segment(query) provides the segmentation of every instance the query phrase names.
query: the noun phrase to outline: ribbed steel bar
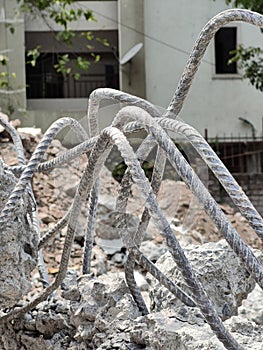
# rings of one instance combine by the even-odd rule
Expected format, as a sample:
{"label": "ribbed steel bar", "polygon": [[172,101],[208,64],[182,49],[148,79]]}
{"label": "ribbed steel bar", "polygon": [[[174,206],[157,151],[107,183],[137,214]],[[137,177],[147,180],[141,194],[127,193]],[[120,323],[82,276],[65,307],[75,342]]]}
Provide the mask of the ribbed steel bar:
{"label": "ribbed steel bar", "polygon": [[0,115],[0,124],[7,130],[11,137],[14,144],[19,165],[25,165],[26,163],[24,154],[24,150],[22,142],[20,137],[15,128],[7,121]]}
{"label": "ribbed steel bar", "polygon": [[[131,293],[136,303],[143,314],[147,314],[148,311],[136,282],[134,274],[135,263],[134,256],[135,255],[129,254],[125,266],[125,277]],[[158,148],[152,175],[151,186],[156,196],[158,194],[162,179],[166,161],[166,156],[164,151],[159,147]],[[139,247],[143,239],[144,235],[146,231],[151,217],[149,212],[147,208],[145,208],[142,214],[141,220],[135,234],[133,238],[134,244]]]}
{"label": "ribbed steel bar", "polygon": [[[198,131],[191,126],[179,120],[173,120],[170,118],[161,117],[154,119],[166,130],[175,132],[185,137],[191,144],[214,174],[218,180],[222,185],[235,205],[246,219],[255,232],[262,240],[263,230],[263,219],[235,179],[217,155]],[[142,128],[142,124],[136,121],[128,123],[125,127],[126,132],[130,128],[133,130]]]}
{"label": "ribbed steel bar", "polygon": [[82,270],[83,274],[88,274],[90,273],[91,265],[91,259],[92,251],[94,240],[94,230],[96,214],[98,201],[98,182],[96,182],[92,189],[92,190],[89,197],[89,209],[85,239],[84,251],[83,260],[83,265]]}
{"label": "ribbed steel bar", "polygon": [[[98,134],[99,130],[98,113],[101,100],[106,99],[115,100],[115,101],[132,105],[139,106],[148,111],[151,115],[155,116],[159,114],[158,109],[152,104],[145,100],[114,89],[97,89],[90,94],[88,108],[89,130],[91,136]],[[139,308],[144,314],[149,313],[136,283],[133,270],[135,265],[131,256],[128,256],[125,266],[125,274],[127,283],[132,294]],[[123,201],[122,206],[127,202],[128,197],[128,193],[123,186],[124,190],[117,201],[118,212],[118,227],[125,228],[125,213],[121,216],[119,209],[120,209],[120,197]],[[86,242],[92,247],[93,240],[87,232]],[[86,253],[92,255],[89,249],[85,248],[84,261],[84,262],[90,260],[85,257]],[[147,141],[143,143],[144,147],[147,147],[149,142],[152,143],[151,140]],[[153,177],[154,178],[153,183],[155,182],[156,175],[156,164]],[[91,201],[89,206],[92,206],[94,212],[94,206]],[[128,180],[124,178],[122,185]],[[147,215],[141,216],[146,220]],[[163,159],[163,154],[159,159]],[[157,168],[158,166],[158,157],[157,159]],[[89,227],[94,225],[88,224]],[[95,198],[95,194],[94,192],[93,198]],[[142,233],[142,229],[138,230]],[[126,194],[126,199],[123,198]],[[88,272],[85,268],[86,273]]]}
{"label": "ribbed steel bar", "polygon": [[[116,227],[125,230],[127,229],[126,224],[126,208],[131,189],[132,181],[129,171],[129,169],[127,169],[121,182],[121,186],[119,192],[116,202]],[[148,310],[134,276],[134,271],[135,263],[133,258],[129,253],[125,266],[125,276],[127,284],[134,299],[139,309],[144,315],[148,314]],[[162,174],[166,160],[166,158],[162,151],[158,148],[152,176],[151,186],[156,194],[159,189],[160,182],[162,178]],[[136,152],[136,155],[141,164],[145,160],[151,151],[156,145],[155,140],[149,135],[140,145]],[[150,216],[146,207],[143,212],[139,226],[133,238],[134,244],[140,245],[142,238],[146,231]]]}
{"label": "ribbed steel bar", "polygon": [[[191,291],[197,304],[200,308],[210,326],[217,336],[220,341],[224,344],[227,349],[232,350],[239,350],[243,349],[225,328],[221,320],[218,316],[213,305],[207,296],[201,284],[197,279],[190,266],[186,257],[169,224],[159,208],[156,198],[143,171],[140,166],[138,160],[131,147],[123,135],[119,130],[112,127],[104,131],[109,133],[114,143],[118,148],[127,166],[129,167],[133,180],[139,188],[140,193],[146,202],[146,205],[157,226],[164,235],[168,246],[175,261]],[[127,109],[124,109],[118,116],[120,119],[123,111],[124,116]],[[125,107],[128,108],[136,108],[134,107]]]}
{"label": "ribbed steel bar", "polygon": [[159,114],[158,108],[146,100],[129,94],[121,91],[109,88],[98,88],[91,93],[89,97],[88,104],[89,131],[91,137],[97,135],[99,131],[98,113],[100,104],[101,101],[105,99],[136,106],[140,107],[144,109],[150,113],[153,117]]}
{"label": "ribbed steel bar", "polygon": [[[95,136],[81,143],[66,151],[62,154],[56,157],[51,160],[40,163],[36,166],[35,172],[44,172],[49,171],[59,166],[70,162],[83,154],[87,154],[91,149],[94,145],[98,138],[98,136]],[[21,174],[25,170],[26,166],[24,165],[13,166],[9,167],[11,171],[15,174]],[[126,126],[124,130],[125,135],[128,135],[139,130],[142,130],[141,126],[135,125],[136,126],[129,125],[126,132]]]}
{"label": "ribbed steel bar", "polygon": [[68,222],[71,209],[71,207],[70,207],[66,214],[47,232],[41,237],[38,245],[38,249],[40,249],[52,238],[53,238],[56,233],[67,225]]}
{"label": "ribbed steel bar", "polygon": [[193,146],[220,182],[237,208],[239,209],[242,214],[248,221],[250,225],[255,231],[263,242],[263,220],[247,196],[234,178],[217,155],[197,130],[187,124],[177,120],[172,120],[169,118],[161,118],[156,121],[166,130],[174,131],[186,137],[186,138]]}
{"label": "ribbed steel bar", "polygon": [[233,250],[240,258],[244,263],[246,267],[263,290],[263,270],[262,266],[249,247],[245,244],[217,204],[206,188],[196,175],[191,167],[180,153],[175,145],[168,136],[167,134],[151,116],[145,111],[137,107],[124,107],[117,115],[115,119],[115,125],[121,125],[127,121],[127,119],[134,119],[141,122],[147,131],[155,138],[158,143],[166,152],[171,164],[193,193],[198,199],[219,230],[225,238]]}
{"label": "ribbed steel bar", "polygon": [[[17,157],[19,166],[26,167],[26,162],[23,145],[20,136],[15,128],[8,122],[0,116],[0,123],[7,131],[10,135],[14,144]],[[27,186],[29,197],[33,203],[35,210],[32,211],[32,219],[34,228],[37,233],[38,237],[40,237],[39,221],[38,212],[36,207],[36,203],[32,187],[30,182]],[[50,282],[48,274],[44,263],[42,251],[40,249],[38,252],[38,268],[41,279],[45,288]]]}
{"label": "ribbed steel bar", "polygon": [[36,148],[33,154],[26,167],[22,173],[17,183],[0,215],[0,223],[3,224],[11,218],[13,211],[24,192],[26,187],[29,183],[34,173],[37,166],[42,160],[45,153],[48,147],[53,139],[57,134],[59,132],[67,126],[70,126],[78,132],[78,135],[82,135],[84,139],[86,136],[86,132],[77,121],[71,118],[62,118],[52,124],[46,132],[38,146]]}
{"label": "ribbed steel bar", "polygon": [[208,45],[216,32],[223,26],[231,22],[236,21],[240,21],[248,23],[259,27],[263,27],[263,16],[260,14],[252,11],[240,9],[232,9],[221,12],[210,20],[204,27],[200,33],[198,37],[192,50],[173,97],[167,109],[167,113],[164,115],[173,118],[177,116],[182,108],[183,104],[192,84],[195,75],[197,71],[205,52]]}
{"label": "ribbed steel bar", "polygon": [[196,304],[192,298],[190,297],[180,288],[172,281],[165,276],[159,269],[157,269],[155,265],[144,256],[136,246],[132,247],[128,246],[129,252],[131,256],[135,259],[136,259],[137,263],[141,266],[148,272],[152,275],[163,285],[173,294],[184,303],[188,306],[193,307],[197,306],[196,305]]}

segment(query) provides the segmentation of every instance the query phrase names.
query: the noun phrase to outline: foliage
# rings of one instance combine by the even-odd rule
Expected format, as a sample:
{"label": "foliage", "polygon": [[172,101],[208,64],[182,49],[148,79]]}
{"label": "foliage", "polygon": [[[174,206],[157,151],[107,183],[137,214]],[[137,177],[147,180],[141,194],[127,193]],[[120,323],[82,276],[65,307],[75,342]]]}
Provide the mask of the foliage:
{"label": "foliage", "polygon": [[[85,9],[81,7],[72,6],[74,2],[73,0],[24,0],[23,4],[19,6],[24,12],[28,12],[37,17],[41,17],[49,27],[49,28],[55,32],[52,27],[50,19],[54,21],[54,23],[62,28],[59,32],[56,33],[56,40],[63,42],[66,46],[71,47],[73,43],[73,39],[76,37],[76,33],[70,28],[70,24],[83,18],[87,21],[96,21],[91,10]],[[64,75],[72,75],[75,79],[79,79],[82,72],[86,72],[90,65],[90,60],[95,62],[99,61],[99,55],[95,55],[91,51],[90,59],[89,60],[77,54],[74,55],[74,69],[71,63],[71,60],[68,54],[60,55],[57,62],[54,66],[57,72],[61,73]],[[40,45],[33,50],[29,51],[27,55],[29,59],[27,62],[35,66],[36,60],[40,54]],[[92,50],[93,48],[88,42],[93,39],[93,35],[84,33],[77,34],[87,40],[87,50]],[[19,4],[21,2],[17,0]]]}
{"label": "foliage", "polygon": [[10,74],[6,68],[7,68],[8,62],[8,57],[4,55],[0,55],[0,66],[2,66],[2,70],[0,72],[0,89],[7,88],[9,87],[9,83],[12,77],[14,79],[16,78],[16,74],[13,72]]}
{"label": "foliage", "polygon": [[[238,66],[243,70],[243,78],[248,79],[253,86],[258,90],[263,91],[263,50],[258,47],[251,47],[245,48],[242,44],[236,49],[230,53],[234,55],[229,61],[229,63],[237,62]],[[245,8],[263,14],[263,0],[225,0],[226,4],[231,4],[235,7]]]}
{"label": "foliage", "polygon": [[229,61],[230,64],[234,62],[238,62],[240,67],[244,72],[243,77],[249,80],[252,85],[258,90],[263,91],[263,50],[258,47],[251,47],[245,48],[241,45],[236,49],[230,53],[235,55]]}
{"label": "foliage", "polygon": [[[68,52],[72,51],[73,41],[77,34],[70,28],[70,24],[84,18],[87,21],[96,21],[92,11],[79,6],[72,6],[75,0],[17,0],[18,6],[16,10],[17,13],[29,13],[36,18],[40,18],[47,24],[49,28],[54,34],[57,41],[62,42],[65,46],[69,48]],[[82,32],[84,33],[78,33],[78,35],[85,38],[87,42],[86,46],[87,50],[90,54],[90,56],[87,60],[87,55],[83,56],[73,52],[73,58],[66,54],[58,56],[58,61],[54,66],[56,71],[64,75],[72,75],[75,79],[79,79],[82,72],[86,72],[90,65],[91,61],[98,62],[101,57],[91,52],[94,48],[89,42],[94,39],[101,43],[102,45],[107,46],[109,45],[106,39],[96,38],[90,33]],[[10,77],[3,67],[8,65],[8,60],[6,56],[0,57],[0,65],[4,69],[0,69],[0,88],[11,88]],[[26,63],[35,67],[40,56],[41,52],[41,46],[37,45],[35,48],[27,52],[27,59]],[[6,24],[12,34],[16,33],[14,25]],[[59,31],[55,31],[54,24],[59,26],[62,29]],[[12,73],[12,77],[15,77],[14,73]]]}
{"label": "foliage", "polygon": [[232,4],[233,4],[234,7],[238,8],[242,8],[249,9],[256,12],[261,13],[263,13],[263,0],[225,0],[225,1],[227,5]]}

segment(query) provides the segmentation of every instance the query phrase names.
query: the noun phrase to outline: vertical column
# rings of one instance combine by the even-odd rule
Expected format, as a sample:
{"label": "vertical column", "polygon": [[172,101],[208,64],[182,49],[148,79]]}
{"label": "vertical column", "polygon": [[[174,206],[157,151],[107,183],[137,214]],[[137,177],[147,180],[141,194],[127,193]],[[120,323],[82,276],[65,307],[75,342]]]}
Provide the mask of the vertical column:
{"label": "vertical column", "polygon": [[[119,55],[120,59],[133,47],[140,42],[144,44],[144,7],[143,0],[130,1],[128,0],[118,0],[118,22],[119,44]],[[136,54],[132,60],[124,65],[120,65],[120,89],[126,92],[145,98],[146,94],[145,79],[145,69],[144,46],[137,54]]]}
{"label": "vertical column", "polygon": [[[17,117],[17,111],[25,110],[26,106],[26,94],[25,90],[26,86],[25,77],[25,61],[24,38],[24,25],[23,14],[17,13],[18,5],[15,0],[0,0],[0,54],[4,55],[8,57],[8,65],[5,67],[1,67],[1,71],[7,70],[9,81],[9,87],[6,89],[0,88],[1,110],[11,116],[15,113]],[[10,28],[13,28],[14,32],[11,32]],[[14,72],[15,76],[11,76]]]}

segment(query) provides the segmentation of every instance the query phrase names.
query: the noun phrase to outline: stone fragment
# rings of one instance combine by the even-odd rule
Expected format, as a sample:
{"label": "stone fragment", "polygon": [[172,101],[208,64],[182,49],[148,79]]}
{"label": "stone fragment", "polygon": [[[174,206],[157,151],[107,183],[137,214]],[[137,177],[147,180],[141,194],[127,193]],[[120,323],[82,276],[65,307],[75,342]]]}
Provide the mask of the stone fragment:
{"label": "stone fragment", "polygon": [[263,300],[263,291],[257,284],[255,288],[250,294],[249,294],[247,299],[243,301],[242,305],[239,309],[239,315],[249,320],[254,322],[255,324],[263,326],[263,312],[262,303],[259,303],[255,301],[262,300]]}
{"label": "stone fragment", "polygon": [[63,316],[59,314],[54,313],[50,313],[48,314],[44,314],[37,317],[35,325],[36,325],[36,330],[46,338],[50,338],[56,333],[65,328],[65,321]]}
{"label": "stone fragment", "polygon": [[[216,243],[209,243],[199,246],[189,245],[185,250],[186,256],[197,277],[203,285],[207,293],[214,303],[217,311],[222,319],[226,319],[237,314],[237,310],[241,303],[254,288],[255,284],[254,280],[249,274],[240,260],[231,249],[227,243],[223,240]],[[148,279],[152,287],[150,291],[150,295],[152,302],[152,310],[157,311],[172,307],[177,307],[181,305],[181,301],[176,298],[165,288],[150,275]],[[174,281],[184,290],[189,294],[191,294],[181,274],[177,268],[169,252],[167,252],[158,259],[156,266],[168,277]]]}
{"label": "stone fragment", "polygon": [[[27,191],[25,191],[25,195],[17,201],[17,205],[10,219],[1,227],[0,240],[0,302],[1,308],[11,307],[17,302],[30,290],[30,274],[36,265],[37,261],[37,252],[38,236],[33,226],[32,217],[32,203]],[[2,210],[7,200],[17,181],[15,177],[6,167],[4,163],[0,160],[0,210]]]}
{"label": "stone fragment", "polygon": [[140,251],[150,260],[155,263],[162,254],[164,254],[167,249],[164,245],[160,245],[156,244],[152,241],[143,241],[140,247]]}
{"label": "stone fragment", "polygon": [[[160,312],[150,314],[144,317],[137,318],[134,323],[130,332],[130,339],[137,344],[142,344],[145,349],[152,350],[174,349],[179,350],[225,350],[224,346],[217,338],[206,323],[198,322],[198,324],[193,322],[191,323],[182,320],[178,310],[167,309]],[[262,350],[262,343],[263,327],[260,327],[253,323],[235,316],[225,322],[225,326],[244,349]]]}

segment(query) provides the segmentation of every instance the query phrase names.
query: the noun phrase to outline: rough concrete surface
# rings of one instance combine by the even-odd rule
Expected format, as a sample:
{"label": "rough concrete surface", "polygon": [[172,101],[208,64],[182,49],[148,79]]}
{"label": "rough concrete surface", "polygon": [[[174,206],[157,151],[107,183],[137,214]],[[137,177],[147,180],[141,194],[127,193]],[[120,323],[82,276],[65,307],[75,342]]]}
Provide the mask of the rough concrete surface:
{"label": "rough concrete surface", "polygon": [[[37,247],[38,239],[37,234],[34,230],[32,222],[32,208],[28,194],[25,194],[20,202],[18,202],[13,217],[1,228],[0,243],[0,302],[1,308],[11,307],[20,300],[22,296],[26,294],[30,288],[30,273],[36,265],[37,253]],[[4,163],[0,159],[0,209],[2,209],[17,181],[13,174],[7,169]]]}
{"label": "rough concrete surface", "polygon": [[[255,282],[244,267],[240,260],[225,241],[222,240],[216,243],[208,243],[200,246],[190,245],[185,248],[185,254],[197,276],[204,286],[208,295],[214,303],[217,311],[222,319],[226,319],[237,314],[237,310],[242,302],[255,287]],[[181,302],[177,299],[165,288],[154,279],[149,277],[149,281],[152,287],[150,292],[152,307],[153,311],[160,311],[171,306],[176,307],[180,306]],[[168,277],[174,281],[184,290],[189,294],[189,290],[186,285],[181,274],[168,251],[157,260],[156,266]]]}
{"label": "rough concrete surface", "polygon": [[[136,279],[142,290],[144,298],[151,309],[149,315],[142,316],[134,302],[126,285],[122,269],[127,253],[119,241],[118,233],[114,226],[115,216],[111,214],[117,194],[118,186],[109,173],[105,168],[102,173],[96,233],[96,237],[104,241],[100,245],[97,241],[93,248],[92,275],[81,275],[80,271],[83,251],[83,227],[81,223],[73,245],[69,271],[59,290],[21,319],[7,324],[0,324],[0,350],[51,350],[130,349],[223,350],[224,348],[205,322],[198,308],[190,308],[175,300],[173,296],[147,274],[148,285],[145,279],[143,270],[136,271]],[[254,283],[238,259],[224,242],[204,244],[207,240],[218,240],[220,236],[207,217],[199,209],[189,205],[191,194],[183,183],[170,180],[164,180],[159,197],[160,204],[165,215],[172,223],[176,235],[184,247],[187,257],[214,303],[227,328],[245,349],[263,350],[263,318],[261,309],[263,293]],[[14,305],[30,288],[29,275],[36,262],[35,254],[37,238],[32,226],[30,199],[26,194],[16,210],[17,219],[7,225],[0,238],[1,242],[0,266],[1,272],[0,301],[2,309]],[[81,175],[83,164],[79,161],[77,165],[60,168],[50,174],[35,174],[34,189],[40,210],[41,225],[43,231],[51,227],[63,214],[69,205],[76,187],[77,180]],[[162,238],[151,222],[141,248],[142,252],[170,277],[187,290],[181,276],[162,243]],[[56,273],[64,240],[63,229],[44,249],[44,258],[50,274]],[[138,216],[142,211],[144,204],[134,187],[131,199],[128,204],[129,217],[132,229],[138,222]],[[0,192],[1,208],[17,179],[2,166],[1,171]],[[230,216],[233,224],[240,223],[240,228],[245,227],[245,237],[248,241],[251,236],[245,223],[238,218],[228,205],[222,208]],[[61,149],[59,142],[53,142],[49,150],[49,157],[55,157]],[[39,281],[39,275],[34,271],[32,281]],[[40,291],[34,287],[29,299]],[[76,181],[66,181],[74,172]],[[107,244],[111,244],[113,250],[109,251]],[[201,246],[188,245],[201,242]],[[32,149],[31,138],[28,149]],[[41,282],[37,286],[41,290]],[[67,191],[62,190],[67,185]]]}
{"label": "rough concrete surface", "polygon": [[[155,308],[150,314],[145,316],[141,315],[130,294],[124,279],[124,274],[108,272],[98,277],[91,275],[80,275],[75,271],[69,271],[61,287],[62,295],[54,294],[50,300],[43,302],[33,311],[25,315],[24,319],[7,326],[1,325],[0,331],[2,335],[0,342],[0,348],[4,350],[47,350],[54,349],[58,350],[99,349],[165,349],[192,350],[196,349],[209,350],[223,350],[224,348],[205,322],[198,308],[191,308],[176,302],[152,281],[153,286],[148,291],[155,302]],[[227,268],[232,253],[227,248],[223,242],[206,244],[201,247],[191,246],[187,251],[187,255],[190,261],[200,262],[200,252],[206,257],[200,269],[204,269],[201,278],[207,291],[214,285],[215,300],[218,310],[222,312],[222,303],[224,299],[233,315],[237,313],[237,308],[248,293],[252,292],[248,299],[248,310],[243,306],[239,316],[233,316],[224,322],[226,326],[246,349],[262,350],[263,324],[256,316],[258,306],[262,299],[263,292],[257,288],[253,291],[254,285],[242,267],[230,264]],[[166,253],[159,258],[158,264],[164,260],[173,266],[166,271],[170,273],[173,269],[173,277],[177,276],[173,265]],[[156,297],[161,301],[163,309],[157,312]],[[226,265],[222,266],[219,257],[224,259]],[[224,270],[220,276],[220,268]],[[223,291],[222,297],[218,294]]]}

